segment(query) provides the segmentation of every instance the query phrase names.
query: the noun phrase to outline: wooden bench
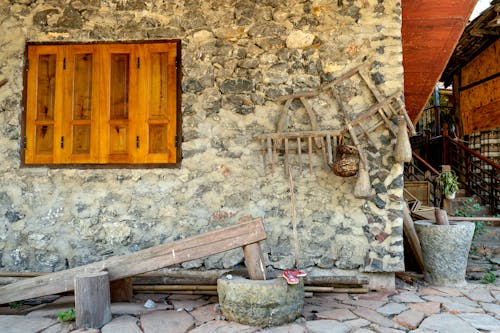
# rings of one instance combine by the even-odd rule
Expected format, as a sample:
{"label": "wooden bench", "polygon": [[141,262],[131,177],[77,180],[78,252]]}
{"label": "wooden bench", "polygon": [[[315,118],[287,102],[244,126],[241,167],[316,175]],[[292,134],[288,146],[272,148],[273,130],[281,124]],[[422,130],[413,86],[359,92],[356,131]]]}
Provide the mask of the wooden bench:
{"label": "wooden bench", "polygon": [[202,258],[239,247],[243,247],[246,265],[251,279],[265,279],[265,271],[259,242],[267,238],[262,219],[250,220],[246,219],[238,224],[181,240],[157,246],[126,255],[111,257],[102,261],[62,271],[52,273],[28,279],[0,287],[0,304],[75,290],[75,277],[79,275],[104,271],[108,272],[109,281],[117,280],[184,262]]}

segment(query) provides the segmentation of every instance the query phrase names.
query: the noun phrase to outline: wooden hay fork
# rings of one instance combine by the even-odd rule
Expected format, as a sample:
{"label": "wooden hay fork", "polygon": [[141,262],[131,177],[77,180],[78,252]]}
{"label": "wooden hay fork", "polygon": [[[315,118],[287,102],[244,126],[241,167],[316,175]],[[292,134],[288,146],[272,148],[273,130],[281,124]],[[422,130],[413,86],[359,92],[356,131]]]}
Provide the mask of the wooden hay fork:
{"label": "wooden hay fork", "polygon": [[265,279],[265,271],[259,242],[268,238],[261,218],[248,221],[248,217],[243,219],[235,225],[195,236],[174,242],[157,246],[126,255],[110,257],[102,261],[21,281],[0,287],[0,305],[16,301],[64,292],[74,290],[75,286],[74,280],[77,275],[107,271],[110,281],[117,280],[188,261],[194,260],[243,246],[246,265],[251,279]]}

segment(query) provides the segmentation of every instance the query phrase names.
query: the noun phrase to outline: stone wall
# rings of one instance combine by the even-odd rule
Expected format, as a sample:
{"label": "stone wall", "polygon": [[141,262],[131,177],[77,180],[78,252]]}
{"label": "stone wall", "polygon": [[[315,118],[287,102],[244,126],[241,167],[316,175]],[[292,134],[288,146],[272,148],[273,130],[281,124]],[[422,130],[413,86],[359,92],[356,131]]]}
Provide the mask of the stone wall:
{"label": "stone wall", "polygon": [[[9,79],[0,91],[0,271],[51,271],[71,267],[175,240],[234,223],[242,216],[263,217],[269,237],[263,247],[268,265],[281,269],[290,268],[294,262],[289,185],[281,157],[274,176],[263,166],[261,145],[255,136],[275,130],[281,104],[274,102],[275,97],[299,91],[313,90],[369,57],[371,78],[386,95],[402,89],[403,79],[401,44],[401,7],[397,0],[345,0],[340,8],[334,0],[209,0],[205,1],[143,0],[9,0],[0,5],[1,34],[0,79]],[[182,42],[182,80],[183,162],[179,169],[72,169],[24,168],[20,162],[21,125],[23,86],[23,55],[27,41],[114,41],[179,38]],[[291,166],[295,184],[301,266],[331,269],[352,269],[367,272],[389,272],[403,269],[402,221],[400,200],[402,196],[402,166],[393,160],[395,138],[381,126],[372,134],[378,145],[364,144],[368,153],[371,182],[376,193],[370,199],[357,199],[352,194],[356,178],[336,177],[324,164],[321,154],[315,153],[312,176],[304,163],[302,175],[292,155]],[[242,262],[242,250],[233,251],[183,264],[185,268],[227,268]],[[351,80],[342,91],[343,98],[354,110],[365,110],[373,101],[359,80]],[[322,130],[342,127],[338,109],[327,107],[323,99],[315,99],[313,107]],[[307,129],[307,118],[298,106],[291,113],[290,128]]]}

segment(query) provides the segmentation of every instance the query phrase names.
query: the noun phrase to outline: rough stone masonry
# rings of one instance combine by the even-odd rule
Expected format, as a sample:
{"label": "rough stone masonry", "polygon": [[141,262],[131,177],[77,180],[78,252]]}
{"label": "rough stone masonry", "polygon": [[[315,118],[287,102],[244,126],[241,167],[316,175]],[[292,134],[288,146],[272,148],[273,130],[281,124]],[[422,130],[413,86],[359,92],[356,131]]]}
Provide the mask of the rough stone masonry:
{"label": "rough stone masonry", "polygon": [[[289,184],[280,158],[274,175],[264,168],[258,135],[275,131],[282,104],[274,101],[277,97],[300,91],[312,91],[365,60],[369,62],[369,77],[386,96],[403,89],[401,37],[401,4],[395,0],[344,0],[342,6],[331,0],[211,0],[203,1],[181,0],[9,0],[0,4],[0,78],[9,81],[0,90],[0,271],[55,271],[173,241],[234,223],[243,216],[263,217],[269,236],[263,247],[267,265],[280,269],[290,269],[294,263]],[[182,43],[182,146],[184,157],[180,169],[114,169],[24,168],[20,162],[24,51],[26,42],[75,41],[79,42],[143,40],[180,39]],[[295,155],[289,158],[295,185],[301,267],[315,267],[331,270],[351,270],[362,272],[393,272],[403,269],[401,201],[403,184],[402,165],[395,163],[393,152],[395,138],[386,128],[380,127],[372,133],[376,146],[360,138],[367,152],[374,195],[367,199],[356,199],[352,193],[356,178],[337,177],[324,163],[320,152],[313,153],[313,174],[304,163],[301,175]],[[375,101],[359,80],[354,78],[342,86],[341,96],[355,117]],[[311,99],[320,129],[337,129],[343,126],[339,110],[321,98]],[[227,268],[243,262],[242,250],[233,251],[183,264],[184,268]],[[292,105],[288,130],[310,129],[304,110],[298,105]]]}

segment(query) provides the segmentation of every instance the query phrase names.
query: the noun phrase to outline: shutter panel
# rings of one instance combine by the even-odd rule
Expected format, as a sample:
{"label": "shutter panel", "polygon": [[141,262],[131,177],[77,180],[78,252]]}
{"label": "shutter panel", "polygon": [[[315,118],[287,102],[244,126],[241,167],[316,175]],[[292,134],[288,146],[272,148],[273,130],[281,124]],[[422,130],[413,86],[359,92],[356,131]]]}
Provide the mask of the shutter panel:
{"label": "shutter panel", "polygon": [[94,163],[98,162],[99,145],[99,115],[98,111],[99,107],[99,93],[98,89],[99,75],[97,63],[98,56],[96,45],[73,45],[67,47],[64,93],[65,98],[63,112],[63,128],[64,146],[62,156],[62,163]]}
{"label": "shutter panel", "polygon": [[176,149],[175,142],[176,130],[177,90],[176,86],[177,78],[176,63],[177,51],[175,43],[155,43],[141,45],[141,54],[144,60],[139,73],[139,89],[140,107],[137,111],[138,124],[141,124],[140,134],[147,142],[141,147],[139,159],[143,163],[176,163]]}
{"label": "shutter panel", "polygon": [[63,54],[63,49],[56,46],[28,46],[28,54],[29,68],[27,77],[26,124],[26,141],[25,164],[57,163],[60,158],[59,142],[61,135],[61,120],[62,94],[63,81],[62,76],[64,55]]}
{"label": "shutter panel", "polygon": [[140,139],[138,143],[135,135],[135,114],[131,111],[136,108],[137,100],[137,53],[133,44],[112,44],[103,46],[102,69],[102,78],[100,86],[100,90],[102,95],[100,113],[100,163],[134,163],[136,146],[141,144]]}

